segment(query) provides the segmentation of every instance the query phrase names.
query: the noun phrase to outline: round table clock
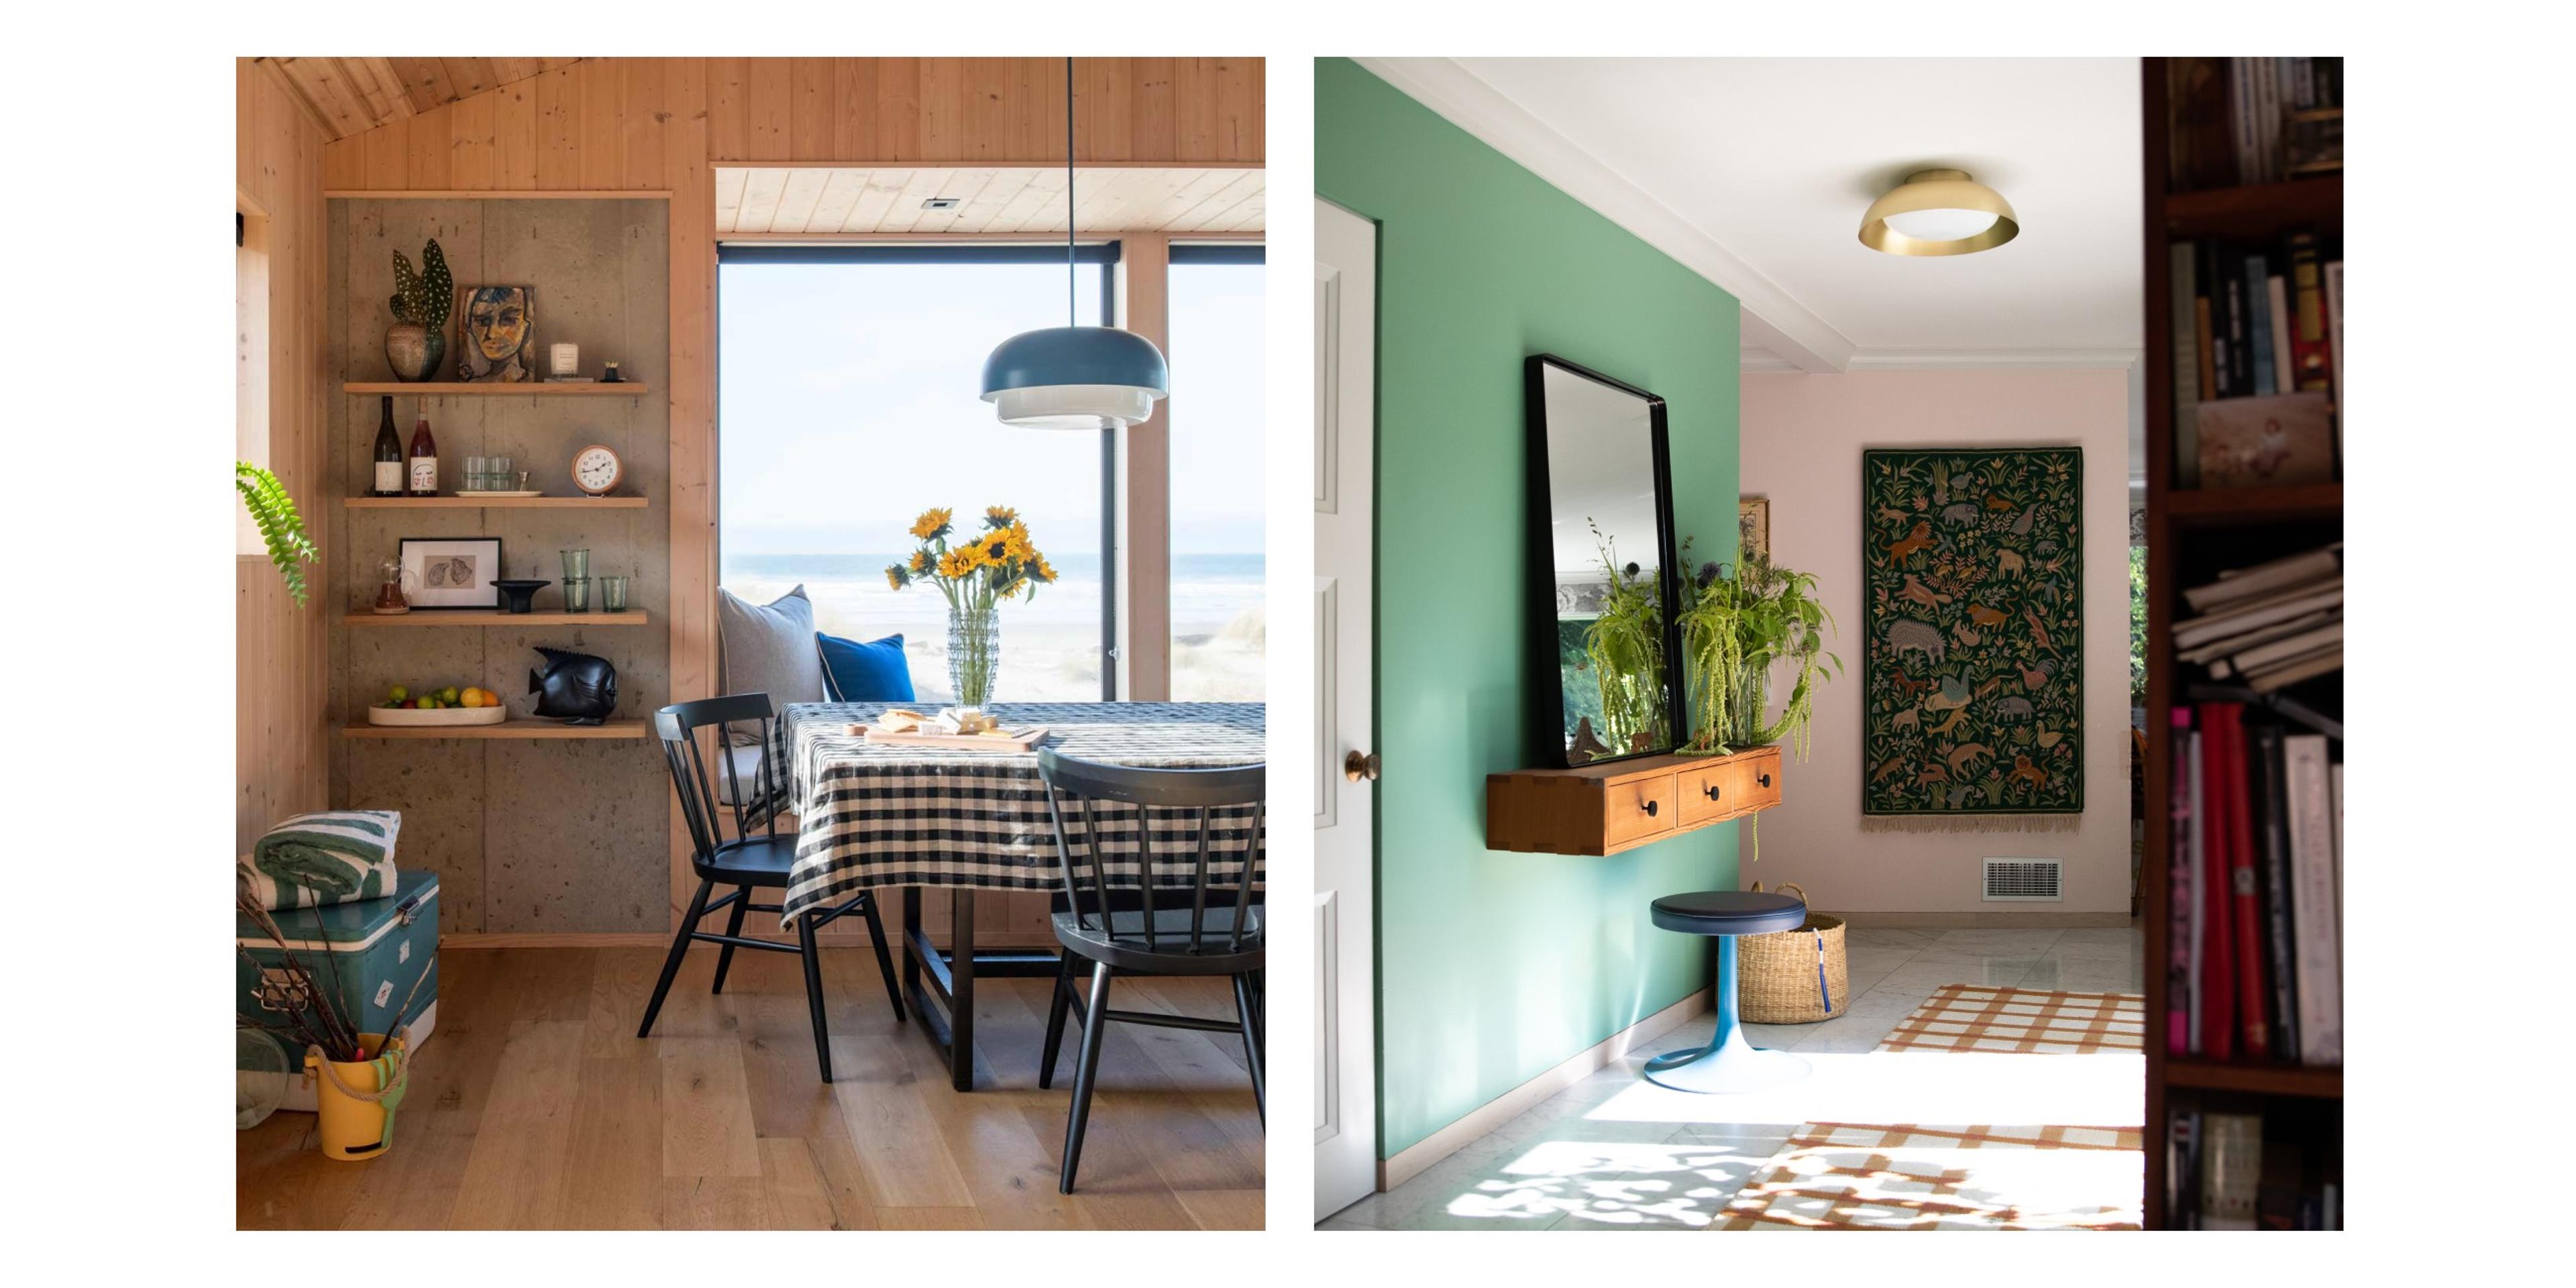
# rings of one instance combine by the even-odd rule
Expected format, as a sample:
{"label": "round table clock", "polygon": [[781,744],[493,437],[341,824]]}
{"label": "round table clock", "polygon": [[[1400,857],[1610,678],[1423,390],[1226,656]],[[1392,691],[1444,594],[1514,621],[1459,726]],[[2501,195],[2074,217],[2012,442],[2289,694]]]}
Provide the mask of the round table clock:
{"label": "round table clock", "polygon": [[622,479],[622,461],[614,451],[603,445],[593,444],[579,451],[571,464],[574,483],[585,493],[594,496],[602,496],[611,492]]}

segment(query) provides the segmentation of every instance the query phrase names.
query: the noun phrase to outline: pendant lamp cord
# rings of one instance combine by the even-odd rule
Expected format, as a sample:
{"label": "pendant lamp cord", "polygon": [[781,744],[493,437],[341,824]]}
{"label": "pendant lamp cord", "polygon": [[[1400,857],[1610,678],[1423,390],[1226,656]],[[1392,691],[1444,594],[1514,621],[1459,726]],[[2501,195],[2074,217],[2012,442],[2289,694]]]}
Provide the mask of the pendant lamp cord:
{"label": "pendant lamp cord", "polygon": [[1078,312],[1075,300],[1078,271],[1075,260],[1074,185],[1075,134],[1074,129],[1074,91],[1073,87],[1074,59],[1069,56],[1066,60],[1067,152],[1068,245],[1068,326],[1078,325]]}

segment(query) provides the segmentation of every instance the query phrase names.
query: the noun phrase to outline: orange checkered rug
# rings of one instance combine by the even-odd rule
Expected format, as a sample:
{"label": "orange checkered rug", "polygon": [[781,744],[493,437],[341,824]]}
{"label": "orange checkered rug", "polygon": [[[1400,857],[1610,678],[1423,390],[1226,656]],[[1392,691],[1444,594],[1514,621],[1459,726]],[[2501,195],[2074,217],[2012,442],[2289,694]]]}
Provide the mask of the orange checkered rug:
{"label": "orange checkered rug", "polygon": [[[2144,1158],[2137,1126],[2027,1126],[1816,1123],[1803,1125],[1710,1227],[1728,1230],[1865,1229],[2137,1229],[2141,1226]],[[2142,997],[2121,994],[2077,994],[1950,984],[1940,989],[1883,1040],[1876,1052],[2002,1052],[2037,1054],[2117,1054],[2141,1050]]]}
{"label": "orange checkered rug", "polygon": [[2050,992],[1953,983],[1940,988],[1881,1041],[1876,1051],[1960,1051],[2065,1054],[2142,1050],[2143,997],[2131,994]]}

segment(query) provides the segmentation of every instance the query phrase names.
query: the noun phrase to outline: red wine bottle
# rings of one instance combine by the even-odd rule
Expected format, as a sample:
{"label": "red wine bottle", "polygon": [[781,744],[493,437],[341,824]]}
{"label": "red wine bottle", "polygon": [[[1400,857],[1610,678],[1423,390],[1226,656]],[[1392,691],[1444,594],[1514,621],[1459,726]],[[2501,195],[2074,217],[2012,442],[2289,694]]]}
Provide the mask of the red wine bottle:
{"label": "red wine bottle", "polygon": [[391,396],[384,396],[382,402],[380,426],[373,447],[374,473],[370,495],[378,497],[394,497],[403,495],[405,490],[405,459],[403,446],[395,426]]}
{"label": "red wine bottle", "polygon": [[423,417],[417,420],[409,451],[409,495],[416,497],[435,497],[438,491],[438,470],[436,445],[428,421]]}

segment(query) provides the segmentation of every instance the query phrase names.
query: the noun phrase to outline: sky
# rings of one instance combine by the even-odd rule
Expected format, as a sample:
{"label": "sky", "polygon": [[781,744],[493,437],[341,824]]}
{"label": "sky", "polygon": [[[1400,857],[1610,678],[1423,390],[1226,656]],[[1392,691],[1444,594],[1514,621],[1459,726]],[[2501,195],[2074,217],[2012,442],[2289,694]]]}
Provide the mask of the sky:
{"label": "sky", "polygon": [[[729,553],[881,553],[910,548],[905,529],[920,510],[938,504],[975,517],[988,505],[1017,506],[1041,547],[1053,553],[1097,552],[1100,521],[1099,436],[1003,426],[979,395],[982,364],[991,347],[1017,331],[1065,324],[1065,268],[1046,264],[734,264],[723,265],[720,280],[721,499],[724,549]],[[1181,265],[1171,271],[1173,542],[1177,554],[1258,552],[1262,534],[1263,324],[1260,265]],[[1085,264],[1077,274],[1077,313],[1087,324],[1099,318],[1099,267]]]}

